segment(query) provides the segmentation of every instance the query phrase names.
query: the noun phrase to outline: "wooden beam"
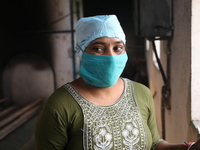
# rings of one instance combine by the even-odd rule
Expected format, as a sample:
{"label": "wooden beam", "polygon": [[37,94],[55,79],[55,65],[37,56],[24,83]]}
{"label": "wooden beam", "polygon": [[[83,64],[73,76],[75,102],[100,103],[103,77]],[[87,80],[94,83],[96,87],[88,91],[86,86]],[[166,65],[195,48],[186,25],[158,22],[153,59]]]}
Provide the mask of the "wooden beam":
{"label": "wooden beam", "polygon": [[0,104],[1,104],[9,99],[7,98],[3,98],[1,99],[0,100]]}
{"label": "wooden beam", "polygon": [[30,104],[20,109],[15,113],[11,114],[11,115],[0,122],[0,129],[5,126],[10,122],[19,117],[21,116],[19,115],[21,115],[36,105],[40,103],[44,100],[44,98],[40,98]]}
{"label": "wooden beam", "polygon": [[0,118],[14,111],[19,107],[16,106],[11,106],[1,111],[0,112]]}
{"label": "wooden beam", "polygon": [[41,106],[42,105],[37,105],[39,106],[36,106],[29,110],[18,118],[12,122],[10,123],[5,127],[1,130],[0,131],[0,141],[9,134],[20,126],[24,123],[29,119],[35,115],[36,115]]}
{"label": "wooden beam", "polygon": [[0,100],[0,110],[3,110],[5,108],[4,103],[4,102],[8,100],[8,98],[3,98],[1,99]]}

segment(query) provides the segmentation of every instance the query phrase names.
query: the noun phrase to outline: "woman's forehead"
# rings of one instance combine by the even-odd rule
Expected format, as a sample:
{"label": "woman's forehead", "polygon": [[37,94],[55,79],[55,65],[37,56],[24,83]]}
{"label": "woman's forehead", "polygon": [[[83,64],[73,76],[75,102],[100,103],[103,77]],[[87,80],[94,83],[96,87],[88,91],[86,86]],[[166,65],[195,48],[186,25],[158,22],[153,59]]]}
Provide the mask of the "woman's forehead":
{"label": "woman's forehead", "polygon": [[103,43],[101,44],[106,43],[104,44],[109,43],[123,43],[123,41],[118,38],[114,37],[102,37],[98,38],[92,41],[90,44],[98,44],[98,43],[100,44]]}

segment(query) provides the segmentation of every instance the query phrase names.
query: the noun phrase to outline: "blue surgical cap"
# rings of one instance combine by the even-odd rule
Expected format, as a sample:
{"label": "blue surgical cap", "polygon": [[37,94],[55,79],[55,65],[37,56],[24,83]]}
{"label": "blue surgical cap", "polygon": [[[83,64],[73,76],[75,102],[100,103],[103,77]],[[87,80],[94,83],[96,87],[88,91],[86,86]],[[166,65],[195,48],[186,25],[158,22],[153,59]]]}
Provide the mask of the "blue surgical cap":
{"label": "blue surgical cap", "polygon": [[94,40],[101,37],[114,37],[118,38],[124,42],[124,45],[126,42],[125,35],[123,30],[116,16],[117,15],[98,15],[100,16],[87,17],[79,19],[76,25],[76,49],[78,53],[80,58],[82,57],[82,54],[86,47]]}

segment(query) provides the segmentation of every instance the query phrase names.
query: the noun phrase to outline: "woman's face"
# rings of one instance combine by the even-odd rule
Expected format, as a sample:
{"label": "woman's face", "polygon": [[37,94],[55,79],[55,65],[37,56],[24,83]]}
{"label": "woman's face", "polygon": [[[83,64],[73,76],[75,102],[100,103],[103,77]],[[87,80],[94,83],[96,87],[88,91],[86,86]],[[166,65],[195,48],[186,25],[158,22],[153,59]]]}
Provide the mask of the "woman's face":
{"label": "woman's face", "polygon": [[85,52],[92,54],[98,55],[102,55],[113,56],[123,54],[126,50],[124,43],[119,39],[117,38],[101,37],[102,38],[98,38],[91,42],[87,48],[86,46]]}

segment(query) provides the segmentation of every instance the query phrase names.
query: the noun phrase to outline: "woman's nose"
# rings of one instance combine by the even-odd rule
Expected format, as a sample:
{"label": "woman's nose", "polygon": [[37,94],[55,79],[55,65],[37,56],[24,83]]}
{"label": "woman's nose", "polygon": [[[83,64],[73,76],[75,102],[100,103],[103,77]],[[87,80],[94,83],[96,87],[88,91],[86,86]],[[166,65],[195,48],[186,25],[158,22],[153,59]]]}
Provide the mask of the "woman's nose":
{"label": "woman's nose", "polygon": [[117,55],[112,48],[108,48],[106,52],[106,55],[109,56],[113,56]]}

